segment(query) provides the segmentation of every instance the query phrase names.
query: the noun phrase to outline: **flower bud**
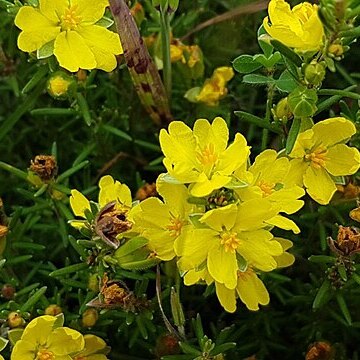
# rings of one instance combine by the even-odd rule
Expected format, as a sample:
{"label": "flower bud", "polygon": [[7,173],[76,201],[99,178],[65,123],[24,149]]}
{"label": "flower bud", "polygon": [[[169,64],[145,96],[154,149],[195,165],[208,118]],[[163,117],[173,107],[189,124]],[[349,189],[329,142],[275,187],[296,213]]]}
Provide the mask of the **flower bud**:
{"label": "flower bud", "polygon": [[15,288],[10,284],[6,284],[2,286],[1,293],[2,297],[6,299],[6,300],[10,300],[14,298],[15,292]]}
{"label": "flower bud", "polygon": [[21,326],[24,325],[25,322],[23,318],[16,312],[12,312],[8,315],[7,322],[10,328],[16,328]]}
{"label": "flower bud", "polygon": [[286,124],[288,120],[292,118],[293,117],[293,113],[292,113],[288,103],[288,98],[286,97],[280,100],[272,110],[272,113],[275,120],[279,121],[284,124]]}
{"label": "flower bud", "polygon": [[72,77],[62,72],[57,72],[52,75],[48,81],[47,89],[50,95],[55,98],[58,99],[64,98],[68,95],[70,88],[74,86],[74,81]]}
{"label": "flower bud", "polygon": [[313,61],[305,67],[305,81],[309,84],[316,86],[319,86],[324,79],[326,74],[326,70],[325,72],[326,67],[325,63],[321,62],[319,63],[315,61]]}
{"label": "flower bud", "polygon": [[40,178],[42,182],[47,182],[54,179],[54,178],[57,174],[57,165],[56,160],[54,156],[46,155],[38,155],[33,159],[35,160],[31,160],[31,164],[29,170]]}
{"label": "flower bud", "polygon": [[93,308],[88,308],[82,315],[82,325],[89,328],[94,326],[95,325],[97,321],[99,316],[97,310]]}
{"label": "flower bud", "polygon": [[48,315],[55,316],[62,313],[62,308],[56,304],[50,304],[45,310],[45,315]]}
{"label": "flower bud", "polygon": [[320,341],[315,343],[310,346],[305,358],[307,360],[329,360],[333,359],[334,351],[332,347],[329,343],[322,341]]}
{"label": "flower bud", "polygon": [[159,358],[166,355],[175,355],[180,353],[180,348],[178,342],[179,340],[174,336],[170,334],[163,334],[157,339],[155,352],[156,354]]}
{"label": "flower bud", "polygon": [[98,292],[99,290],[99,283],[98,278],[96,274],[91,274],[88,280],[88,286],[87,284],[88,289],[89,289],[94,292]]}
{"label": "flower bud", "polygon": [[337,43],[332,43],[328,48],[328,54],[336,58],[341,57],[344,53],[344,48],[341,44]]}

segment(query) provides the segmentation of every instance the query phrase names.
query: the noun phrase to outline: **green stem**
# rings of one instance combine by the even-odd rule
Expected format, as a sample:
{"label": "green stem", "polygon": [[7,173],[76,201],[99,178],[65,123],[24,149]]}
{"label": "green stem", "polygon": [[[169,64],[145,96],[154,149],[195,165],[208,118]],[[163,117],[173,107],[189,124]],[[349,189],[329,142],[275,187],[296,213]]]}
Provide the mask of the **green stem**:
{"label": "green stem", "polygon": [[163,80],[165,88],[169,100],[169,102],[171,98],[172,84],[172,71],[171,67],[170,44],[170,37],[171,31],[170,20],[170,16],[166,10],[161,9],[161,15],[160,19],[161,31],[162,49],[163,61]]}

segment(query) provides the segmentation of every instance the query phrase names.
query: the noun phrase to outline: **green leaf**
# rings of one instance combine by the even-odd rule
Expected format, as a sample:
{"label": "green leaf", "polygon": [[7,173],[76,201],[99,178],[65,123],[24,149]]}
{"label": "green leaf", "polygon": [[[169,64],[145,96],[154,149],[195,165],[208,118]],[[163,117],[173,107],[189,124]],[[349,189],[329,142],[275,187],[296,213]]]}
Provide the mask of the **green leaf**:
{"label": "green leaf", "polygon": [[2,337],[0,337],[0,352],[6,347],[9,341],[9,340],[6,339]]}
{"label": "green leaf", "polygon": [[108,28],[114,24],[114,21],[112,19],[105,17],[102,18],[96,22],[96,25],[103,27]]}
{"label": "green leaf", "polygon": [[289,94],[288,99],[288,104],[291,110],[295,117],[303,118],[305,117],[309,117],[313,116],[317,109],[316,105],[317,101],[317,95],[316,90],[310,89],[300,86],[293,91]]}
{"label": "green leaf", "polygon": [[300,118],[296,118],[294,119],[289,132],[286,143],[286,154],[289,154],[292,150],[298,135],[300,130],[301,120]]}
{"label": "green leaf", "polygon": [[243,120],[253,124],[262,128],[267,129],[275,133],[281,134],[282,132],[278,126],[274,125],[271,124],[264,119],[261,118],[249,113],[247,113],[243,111],[235,111],[234,114]]}
{"label": "green leaf", "polygon": [[330,298],[331,285],[329,280],[325,280],[319,289],[313,302],[312,308],[315,310],[316,309],[318,309],[327,302]]}
{"label": "green leaf", "polygon": [[61,313],[57,315],[56,314],[56,318],[57,318],[53,326],[54,329],[59,327],[63,327],[64,325],[65,317],[64,319],[64,315],[65,314]]}
{"label": "green leaf", "polygon": [[156,258],[151,258],[143,260],[124,263],[120,263],[119,266],[123,269],[127,270],[131,270],[138,271],[145,270],[152,267],[157,265],[158,263],[159,265],[160,260]]}
{"label": "green leaf", "polygon": [[310,261],[316,263],[333,263],[337,260],[335,258],[331,256],[321,255],[312,255],[307,259]]}
{"label": "green leaf", "polygon": [[55,40],[51,41],[42,46],[41,48],[37,50],[37,59],[44,59],[49,57],[53,55],[54,51],[54,46]]}
{"label": "green leaf", "polygon": [[242,55],[234,59],[233,63],[232,63],[235,70],[240,73],[244,74],[248,74],[253,72],[261,68],[263,66],[258,62],[256,62],[252,56],[248,55]]}
{"label": "green leaf", "polygon": [[16,342],[20,340],[22,335],[24,331],[24,329],[16,328],[8,331],[8,337],[11,344],[13,347],[16,343]]}
{"label": "green leaf", "polygon": [[270,57],[270,56],[273,52],[274,48],[273,47],[270,43],[270,37],[267,33],[263,25],[261,25],[258,30],[257,35],[259,45],[263,52],[266,57]]}
{"label": "green leaf", "polygon": [[269,84],[274,83],[275,80],[271,77],[266,76],[257,74],[248,74],[243,77],[243,82],[246,83],[256,85],[265,85]]}
{"label": "green leaf", "polygon": [[20,308],[21,312],[29,311],[40,299],[45,293],[47,289],[46,285],[35,292]]}
{"label": "green leaf", "polygon": [[85,263],[80,263],[76,264],[70,265],[60,269],[54,271],[49,274],[50,277],[58,277],[58,276],[62,277],[71,273],[81,271],[87,269],[88,269],[89,266]]}
{"label": "green leaf", "polygon": [[116,251],[114,256],[115,256],[117,260],[121,262],[121,258],[126,256],[132,253],[148,244],[148,239],[147,239],[143,237],[136,237],[129,240],[124,244],[119,247]]}
{"label": "green leaf", "polygon": [[132,137],[125,132],[112,126],[108,125],[103,125],[102,128],[107,131],[111,133],[124,139],[124,140],[131,141],[133,140]]}
{"label": "green leaf", "polygon": [[336,295],[336,299],[338,303],[340,309],[348,325],[351,326],[352,322],[351,314],[350,313],[344,298],[341,293],[338,292]]}
{"label": "green leaf", "polygon": [[233,342],[229,342],[216,346],[210,353],[210,355],[214,356],[219,354],[224,353],[229,350],[235,347],[236,345],[237,344]]}
{"label": "green leaf", "polygon": [[271,40],[271,45],[277,50],[284,56],[288,59],[298,67],[300,67],[301,66],[303,62],[301,58],[292,50],[280,42],[281,41],[276,40],[272,39],[274,40]]}
{"label": "green leaf", "polygon": [[180,341],[179,344],[184,353],[189,354],[196,356],[200,356],[201,355],[201,351],[186,343]]}
{"label": "green leaf", "polygon": [[256,55],[253,57],[256,62],[261,64],[262,65],[266,68],[273,68],[282,58],[280,53],[278,52],[277,52],[272,55],[271,55],[267,58],[265,55],[261,54]]}
{"label": "green leaf", "polygon": [[295,90],[298,85],[297,81],[294,78],[288,70],[285,70],[276,81],[275,84],[278,90],[282,91],[283,92],[289,93]]}

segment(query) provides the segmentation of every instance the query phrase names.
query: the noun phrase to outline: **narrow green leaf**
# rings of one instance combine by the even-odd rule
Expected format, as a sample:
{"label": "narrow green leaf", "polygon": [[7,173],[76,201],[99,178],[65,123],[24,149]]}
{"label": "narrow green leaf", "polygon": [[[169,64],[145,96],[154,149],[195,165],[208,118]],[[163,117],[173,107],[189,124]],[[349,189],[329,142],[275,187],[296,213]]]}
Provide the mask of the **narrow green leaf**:
{"label": "narrow green leaf", "polygon": [[22,91],[23,94],[27,94],[28,93],[35,88],[38,83],[42,80],[49,71],[48,67],[46,66],[41,66],[37,71],[32,77],[29,81],[24,87]]}
{"label": "narrow green leaf", "polygon": [[301,119],[299,118],[295,118],[291,126],[286,143],[286,154],[289,154],[292,150],[296,140],[299,133],[300,128],[301,124]]}
{"label": "narrow green leaf", "polygon": [[201,354],[201,351],[186,343],[180,341],[179,344],[184,353],[193,355],[198,356],[202,355]]}
{"label": "narrow green leaf", "polygon": [[330,281],[329,280],[325,280],[319,289],[313,302],[312,308],[315,310],[316,309],[318,309],[323,305],[329,300],[329,296],[331,287]]}
{"label": "narrow green leaf", "polygon": [[16,343],[16,342],[20,340],[22,335],[24,331],[24,329],[16,328],[8,331],[8,337],[11,344],[13,347]]}
{"label": "narrow green leaf", "polygon": [[61,182],[69,177],[89,164],[89,162],[90,161],[86,160],[82,162],[75,166],[74,166],[58,176],[57,181],[58,183],[62,183]]}
{"label": "narrow green leaf", "polygon": [[143,237],[136,237],[129,240],[124,244],[117,249],[115,253],[115,257],[121,262],[121,258],[126,256],[132,253],[141,248],[147,244],[148,244],[148,239],[147,239]]}
{"label": "narrow green leaf", "polygon": [[49,276],[54,277],[62,277],[71,273],[81,271],[87,269],[89,266],[85,263],[77,263],[79,264],[70,265],[60,269],[54,271],[49,274]]}
{"label": "narrow green leaf", "polygon": [[337,260],[335,258],[331,256],[321,255],[312,255],[307,259],[310,261],[316,263],[333,263]]}
{"label": "narrow green leaf", "polygon": [[224,353],[229,350],[235,347],[236,347],[236,343],[232,342],[228,342],[217,346],[210,352],[210,355],[214,356],[219,354]]}
{"label": "narrow green leaf", "polygon": [[33,116],[74,116],[76,113],[77,112],[73,109],[65,108],[38,108],[30,111],[30,114]]}
{"label": "narrow green leaf", "polygon": [[278,127],[278,126],[268,123],[265,119],[261,118],[249,113],[247,113],[243,111],[235,111],[234,114],[243,120],[258,126],[262,128],[267,129],[275,133],[281,134],[282,132]]}
{"label": "narrow green leaf", "polygon": [[107,131],[111,133],[128,141],[132,141],[133,140],[132,137],[125,132],[112,126],[108,125],[103,125],[102,128]]}
{"label": "narrow green leaf", "polygon": [[351,326],[352,324],[352,320],[351,315],[348,308],[344,298],[342,294],[339,291],[336,295],[336,299],[338,303],[340,309],[348,325]]}
{"label": "narrow green leaf", "polygon": [[20,307],[20,311],[22,312],[29,311],[40,299],[45,293],[47,289],[46,285],[38,290]]}
{"label": "narrow green leaf", "polygon": [[28,173],[17,168],[12,166],[12,165],[7,164],[1,161],[0,162],[0,168],[9,172],[13,174],[22,179],[27,181],[28,175]]}
{"label": "narrow green leaf", "polygon": [[279,41],[274,39],[272,40],[271,41],[271,45],[284,56],[290,60],[292,62],[298,67],[300,67],[301,66],[303,61],[302,60],[296,53],[286,46]]}
{"label": "narrow green leaf", "polygon": [[252,74],[248,74],[243,77],[243,82],[246,83],[256,85],[265,85],[270,84],[275,82],[275,81],[272,77],[264,76],[266,75]]}
{"label": "narrow green leaf", "polygon": [[92,120],[90,113],[88,104],[85,98],[81,93],[77,93],[76,98],[77,98],[77,102],[79,106],[80,111],[87,126],[91,126]]}

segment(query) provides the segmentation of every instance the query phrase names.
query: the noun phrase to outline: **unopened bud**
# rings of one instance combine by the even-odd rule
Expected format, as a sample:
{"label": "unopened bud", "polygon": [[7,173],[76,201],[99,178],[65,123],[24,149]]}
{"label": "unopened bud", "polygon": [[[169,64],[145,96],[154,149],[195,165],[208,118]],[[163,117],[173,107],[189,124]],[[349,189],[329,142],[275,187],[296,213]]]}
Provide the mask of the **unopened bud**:
{"label": "unopened bud", "polygon": [[99,290],[99,283],[98,276],[96,274],[92,274],[89,278],[87,288],[94,292],[98,292]]}
{"label": "unopened bud", "polygon": [[326,74],[326,65],[322,62],[319,63],[315,61],[312,62],[306,66],[305,71],[305,79],[307,83],[315,86],[319,86],[324,79]]}
{"label": "unopened bud", "polygon": [[16,312],[12,312],[8,315],[7,322],[10,328],[16,328],[21,326],[24,325],[25,322],[23,318]]}
{"label": "unopened bud", "polygon": [[328,48],[328,54],[336,58],[341,57],[344,53],[344,48],[341,44],[337,43],[332,43]]}
{"label": "unopened bud", "polygon": [[286,97],[280,100],[272,110],[272,113],[275,120],[279,121],[284,124],[286,124],[288,120],[292,118],[293,117],[293,113],[292,113],[288,103],[288,98]]}
{"label": "unopened bud", "polygon": [[95,325],[97,321],[99,316],[97,310],[93,308],[88,308],[82,315],[82,325],[89,328],[94,326]]}
{"label": "unopened bud", "polygon": [[6,299],[6,300],[10,300],[14,298],[15,292],[15,288],[10,284],[6,284],[2,286],[1,293],[2,297]]}
{"label": "unopened bud", "polygon": [[45,315],[48,315],[55,316],[62,313],[62,308],[59,306],[55,304],[50,304],[45,310]]}
{"label": "unopened bud", "polygon": [[49,80],[48,81],[47,89],[50,95],[55,98],[58,99],[64,98],[68,95],[70,88],[72,88],[73,87],[75,83],[72,77],[62,72],[58,72],[54,74],[53,74]]}
{"label": "unopened bud", "polygon": [[136,194],[136,199],[142,201],[150,197],[156,197],[158,194],[156,189],[156,185],[155,183],[149,184],[147,183],[140,188],[139,188]]}

